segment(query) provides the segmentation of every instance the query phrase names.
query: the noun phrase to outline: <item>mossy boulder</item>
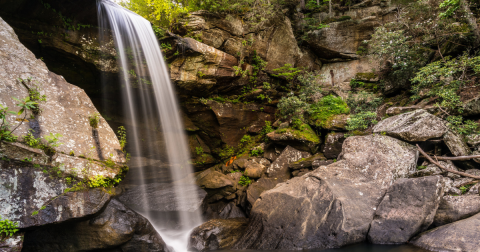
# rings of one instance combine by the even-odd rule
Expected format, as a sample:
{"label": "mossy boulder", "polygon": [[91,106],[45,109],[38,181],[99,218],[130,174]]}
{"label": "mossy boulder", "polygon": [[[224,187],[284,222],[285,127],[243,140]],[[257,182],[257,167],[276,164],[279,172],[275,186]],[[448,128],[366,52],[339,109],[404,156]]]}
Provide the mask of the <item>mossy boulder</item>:
{"label": "mossy boulder", "polygon": [[310,126],[306,124],[302,124],[300,127],[296,128],[291,127],[277,130],[266,135],[272,142],[283,145],[288,145],[300,150],[304,151],[308,151],[312,153],[316,152],[321,141],[317,134],[312,130]]}

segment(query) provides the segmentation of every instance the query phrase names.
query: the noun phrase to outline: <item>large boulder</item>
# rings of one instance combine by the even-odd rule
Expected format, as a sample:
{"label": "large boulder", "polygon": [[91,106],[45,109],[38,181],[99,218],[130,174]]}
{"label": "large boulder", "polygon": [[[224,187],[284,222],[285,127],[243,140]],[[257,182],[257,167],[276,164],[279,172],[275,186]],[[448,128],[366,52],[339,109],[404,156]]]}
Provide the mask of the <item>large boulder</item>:
{"label": "large boulder", "polygon": [[251,212],[249,227],[234,248],[239,249],[292,249],[333,248],[365,241],[371,223],[376,209],[386,190],[396,179],[405,177],[416,167],[417,151],[413,146],[387,136],[370,136],[360,137],[350,137],[344,142],[341,160],[328,166],[322,166],[314,171],[303,176],[294,178],[277,186],[271,190],[265,191],[255,203]]}
{"label": "large boulder", "polygon": [[205,197],[204,201],[208,203],[212,203],[230,196],[234,196],[236,190],[238,185],[238,181],[236,181],[234,177],[228,176],[220,172],[215,170],[215,168],[211,168],[200,173],[196,177],[196,182],[198,186],[203,189],[207,192],[207,196]]}
{"label": "large boulder", "polygon": [[287,146],[283,151],[279,157],[268,167],[267,172],[268,178],[274,179],[279,183],[283,182],[291,178],[291,174],[289,168],[289,164],[298,161],[302,159],[312,157],[308,152],[298,150],[292,147]]}
{"label": "large boulder", "polygon": [[423,141],[434,138],[441,138],[448,130],[448,128],[445,121],[433,115],[422,109],[411,112],[391,117],[381,121],[373,128],[373,133],[385,133],[386,135],[412,142]]}
{"label": "large boulder", "polygon": [[[0,83],[0,100],[3,105],[14,111],[20,110],[16,107],[17,102],[12,97],[22,99],[30,96],[31,90],[36,90],[42,95],[46,95],[46,101],[39,101],[38,107],[42,111],[35,115],[32,111],[26,111],[28,120],[23,120],[24,116],[8,115],[7,120],[10,124],[12,129],[20,125],[13,134],[23,138],[30,130],[36,138],[48,136],[52,134],[60,134],[59,142],[64,143],[55,149],[60,152],[69,153],[73,151],[76,155],[84,155],[94,159],[101,160],[109,158],[117,162],[123,162],[124,158],[119,142],[114,132],[103,118],[98,113],[90,99],[83,90],[66,82],[64,78],[49,71],[44,62],[37,58],[20,43],[12,28],[0,18],[0,40],[4,41],[0,47],[0,61],[2,76]],[[89,118],[95,114],[99,115],[99,120],[96,128],[90,126]],[[25,80],[20,82],[19,77]]]}
{"label": "large boulder", "polygon": [[406,243],[415,235],[426,230],[432,223],[441,199],[444,193],[443,182],[442,176],[431,176],[422,178],[406,179],[399,179],[388,189],[386,194],[377,209],[367,237],[371,243],[378,244],[389,244]]}
{"label": "large boulder", "polygon": [[419,247],[433,251],[477,251],[480,246],[480,241],[478,238],[480,235],[480,214],[477,214],[472,217],[436,228],[423,233],[411,241],[412,244]]}
{"label": "large boulder", "polygon": [[163,240],[147,219],[126,207],[121,203],[115,199],[110,202],[102,213],[92,219],[80,222],[75,222],[50,226],[26,232],[23,251],[32,251],[38,252],[45,251],[63,251],[67,252],[80,251],[86,251],[119,248],[122,252],[146,251],[155,251],[160,252],[169,251]]}
{"label": "large boulder", "polygon": [[441,201],[436,213],[432,226],[435,227],[441,226],[470,217],[480,212],[480,197],[477,193],[477,195],[448,196],[444,196]]}
{"label": "large boulder", "polygon": [[205,251],[227,249],[231,248],[238,240],[241,236],[247,226],[248,219],[244,218],[237,218],[233,219],[214,219],[207,222],[195,228],[192,232],[190,236],[188,247],[189,251]]}

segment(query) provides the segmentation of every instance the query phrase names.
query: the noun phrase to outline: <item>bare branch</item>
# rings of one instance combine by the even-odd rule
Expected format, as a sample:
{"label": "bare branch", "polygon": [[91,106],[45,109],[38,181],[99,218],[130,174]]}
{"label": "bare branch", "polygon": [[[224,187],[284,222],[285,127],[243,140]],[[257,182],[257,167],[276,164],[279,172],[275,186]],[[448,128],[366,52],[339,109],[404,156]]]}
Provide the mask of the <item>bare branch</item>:
{"label": "bare branch", "polygon": [[[435,161],[419,147],[418,143],[417,145],[416,145],[421,154],[431,162],[440,168],[446,171],[466,177],[468,177],[480,180],[480,176],[476,176],[466,173],[448,169],[439,163]],[[439,158],[440,160],[440,157]]]}

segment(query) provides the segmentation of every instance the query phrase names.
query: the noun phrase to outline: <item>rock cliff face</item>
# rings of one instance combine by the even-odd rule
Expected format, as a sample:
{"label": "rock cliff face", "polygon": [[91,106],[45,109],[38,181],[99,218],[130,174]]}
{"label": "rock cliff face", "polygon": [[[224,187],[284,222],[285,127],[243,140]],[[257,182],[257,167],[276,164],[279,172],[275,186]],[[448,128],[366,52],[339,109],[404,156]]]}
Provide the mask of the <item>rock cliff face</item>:
{"label": "rock cliff face", "polygon": [[[224,249],[315,249],[334,248],[365,241],[381,244],[412,242],[418,246],[435,250],[475,250],[478,246],[476,225],[480,211],[479,186],[475,180],[445,171],[419,157],[415,143],[434,155],[464,156],[479,153],[480,143],[477,135],[464,136],[454,133],[431,101],[424,101],[404,108],[410,99],[394,93],[404,86],[384,87],[383,94],[377,92],[380,70],[385,64],[384,59],[364,55],[364,41],[370,39],[376,28],[393,20],[396,8],[390,1],[368,0],[343,8],[334,5],[333,13],[301,11],[298,0],[258,24],[250,22],[242,16],[198,11],[180,18],[159,41],[179,96],[193,163],[197,172],[183,181],[171,181],[162,156],[141,156],[133,151],[132,170],[145,172],[150,180],[158,179],[159,183],[138,186],[138,173],[127,174],[127,182],[116,188],[86,188],[75,190],[76,184],[98,176],[110,180],[123,176],[125,158],[112,127],[131,125],[122,112],[114,44],[108,36],[102,45],[98,39],[95,0],[76,2],[64,0],[25,1],[0,0],[0,104],[18,112],[17,100],[38,95],[38,109],[20,115],[8,115],[7,119],[18,138],[17,142],[0,142],[0,217],[19,223],[20,232],[0,241],[0,251],[53,251],[169,251],[168,247],[149,222],[119,201],[142,204],[144,193],[151,202],[149,210],[166,216],[155,221],[176,225],[172,212],[202,210],[207,222],[195,229],[188,247],[201,251]],[[314,103],[331,94],[346,101],[360,97],[363,91],[376,91],[376,96],[365,99],[365,103],[381,95],[387,99],[375,111],[378,124],[363,131],[346,131],[356,108],[349,103],[350,112],[332,115],[320,126],[317,119],[308,118],[303,126],[291,118],[293,114],[283,115],[276,108],[282,98],[302,93],[293,87],[300,83],[277,75],[280,67],[317,71],[314,83],[322,89]],[[191,194],[200,193],[202,199],[190,198],[191,206],[180,210],[173,202],[176,197],[169,182],[182,184]],[[475,160],[439,162],[449,169],[479,176]],[[29,133],[45,145],[50,134],[60,134],[56,150],[34,148],[24,137]],[[463,114],[477,120],[479,98],[466,99]],[[327,26],[305,30],[306,15]],[[145,149],[162,144],[164,139],[160,136],[144,142]],[[142,132],[158,130],[158,125],[140,125]],[[106,90],[100,88],[101,73],[110,84]],[[350,84],[352,79],[363,83],[360,88]],[[98,121],[94,127],[90,119],[98,117]],[[123,194],[114,198],[115,191]]]}
{"label": "rock cliff face", "polygon": [[[3,43],[0,47],[0,73],[2,77],[0,83],[0,104],[15,112],[19,112],[18,101],[12,98],[33,100],[38,103],[36,108],[12,115],[8,114],[2,125],[8,123],[13,135],[18,137],[15,142],[0,141],[0,214],[2,219],[7,219],[17,224],[22,231],[28,228],[27,235],[31,236],[40,227],[49,225],[52,230],[58,230],[57,225],[67,222],[85,221],[102,212],[112,197],[112,189],[88,188],[87,181],[96,178],[104,180],[112,180],[119,177],[124,171],[125,157],[115,133],[101,116],[83,90],[66,82],[64,78],[49,71],[44,62],[23,46],[14,31],[4,20],[0,18],[0,39]],[[167,250],[165,245],[151,225],[148,229],[132,231],[132,236],[125,237],[122,241],[109,246],[119,246],[128,241],[136,243],[133,233],[137,232],[141,236],[146,234],[158,236],[150,242],[159,251]],[[18,235],[5,241],[7,251],[15,251],[23,246],[17,241],[24,233]],[[124,228],[130,228],[136,225],[150,225],[143,219],[142,224],[126,223]],[[110,244],[110,238],[99,239],[100,247]],[[54,247],[66,241],[60,239],[49,243]],[[136,213],[130,212],[130,218],[140,218]],[[39,251],[28,246],[23,250]],[[48,137],[53,135],[57,136],[55,141]],[[97,116],[94,125],[90,120]],[[78,251],[78,248],[71,248],[71,251]],[[116,203],[117,208],[125,207]]]}

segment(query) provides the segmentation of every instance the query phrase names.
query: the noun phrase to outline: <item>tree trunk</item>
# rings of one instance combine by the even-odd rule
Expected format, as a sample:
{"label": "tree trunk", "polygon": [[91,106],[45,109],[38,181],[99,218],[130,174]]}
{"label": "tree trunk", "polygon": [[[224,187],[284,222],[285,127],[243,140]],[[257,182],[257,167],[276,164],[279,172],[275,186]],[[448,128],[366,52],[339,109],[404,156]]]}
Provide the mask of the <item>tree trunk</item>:
{"label": "tree trunk", "polygon": [[301,0],[300,3],[300,10],[303,12],[305,9],[305,0]]}
{"label": "tree trunk", "polygon": [[470,10],[468,2],[465,0],[461,0],[460,5],[462,9],[466,12],[467,20],[468,23],[475,37],[475,44],[477,47],[480,43],[480,32],[477,25],[476,19]]}
{"label": "tree trunk", "polygon": [[329,16],[332,17],[332,0],[329,0]]}
{"label": "tree trunk", "polygon": [[320,3],[320,0],[317,0],[317,4],[319,7]]}

